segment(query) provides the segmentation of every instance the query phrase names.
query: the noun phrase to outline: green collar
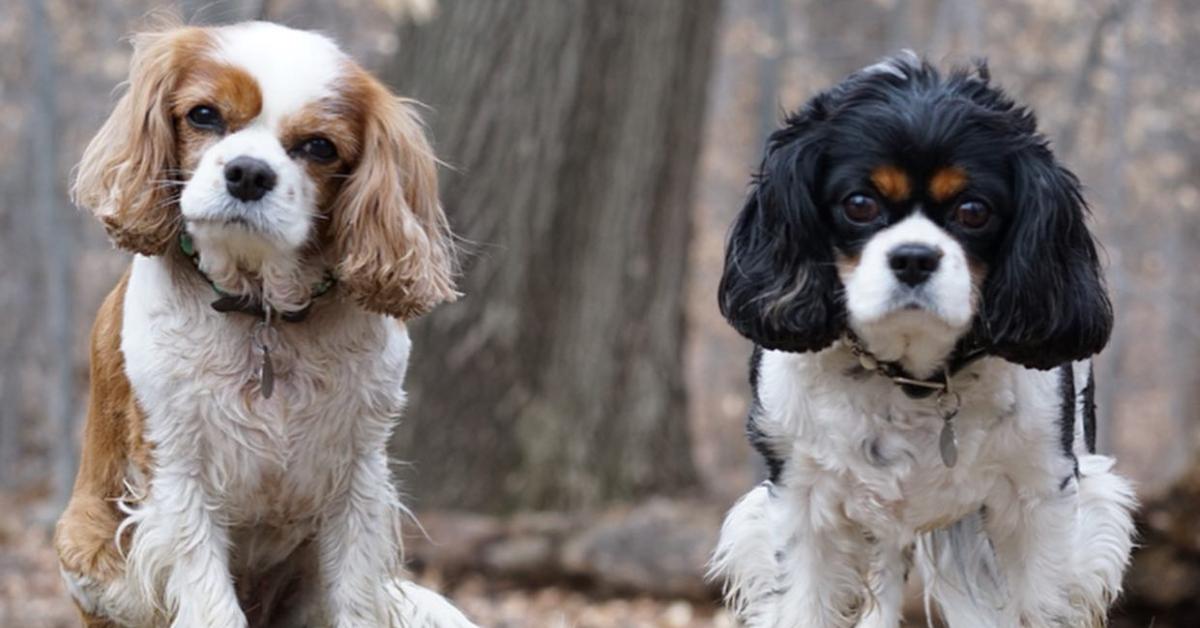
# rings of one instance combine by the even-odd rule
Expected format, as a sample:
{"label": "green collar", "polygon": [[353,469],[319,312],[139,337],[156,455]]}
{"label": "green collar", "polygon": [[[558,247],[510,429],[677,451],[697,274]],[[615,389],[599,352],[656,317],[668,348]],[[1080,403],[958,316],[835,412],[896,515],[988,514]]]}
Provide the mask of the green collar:
{"label": "green collar", "polygon": [[[261,319],[266,315],[266,311],[260,299],[249,295],[235,295],[221,289],[200,269],[200,254],[196,249],[190,233],[182,232],[179,239],[180,251],[189,258],[197,272],[205,279],[219,298],[210,305],[216,310],[223,313],[237,312],[251,315]],[[330,292],[337,283],[332,271],[326,271],[324,278],[312,286],[310,302],[298,311],[279,311],[279,318],[288,322],[298,322],[304,320],[311,308],[312,301]]]}

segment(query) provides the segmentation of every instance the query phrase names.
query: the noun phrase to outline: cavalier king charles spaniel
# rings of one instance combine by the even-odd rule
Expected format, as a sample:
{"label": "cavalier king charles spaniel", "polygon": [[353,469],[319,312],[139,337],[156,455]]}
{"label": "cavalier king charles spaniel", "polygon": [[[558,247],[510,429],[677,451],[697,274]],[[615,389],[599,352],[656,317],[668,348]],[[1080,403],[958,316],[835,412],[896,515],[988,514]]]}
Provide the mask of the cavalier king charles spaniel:
{"label": "cavalier king charles spaniel", "polygon": [[83,155],[74,189],[75,200],[98,216],[117,245],[137,255],[101,308],[92,334],[90,402],[77,485],[55,533],[62,573],[87,627],[164,626],[191,628],[274,626],[398,627],[471,625],[447,600],[404,579],[399,522],[405,512],[390,476],[386,444],[405,400],[402,385],[411,346],[404,322],[455,296],[453,242],[437,196],[436,161],[411,103],[394,95],[324,37],[265,22],[218,27],[180,27],[136,36],[128,89]]}
{"label": "cavalier king charles spaniel", "polygon": [[1093,383],[1089,358],[1107,343],[1113,318],[1078,181],[1053,155],[1032,114],[990,83],[986,66],[943,74],[907,52],[860,71],[810,101],[769,138],[760,172],[729,236],[719,296],[720,311],[737,331],[754,342],[748,438],[765,459],[770,478],[735,504],[723,525],[711,572],[725,580],[727,602],[750,627],[899,627],[905,580],[913,562],[946,623],[962,628],[1075,627],[1104,625],[1109,605],[1119,591],[1132,546],[1134,497],[1130,484],[1112,471],[1113,460],[1095,453]]}

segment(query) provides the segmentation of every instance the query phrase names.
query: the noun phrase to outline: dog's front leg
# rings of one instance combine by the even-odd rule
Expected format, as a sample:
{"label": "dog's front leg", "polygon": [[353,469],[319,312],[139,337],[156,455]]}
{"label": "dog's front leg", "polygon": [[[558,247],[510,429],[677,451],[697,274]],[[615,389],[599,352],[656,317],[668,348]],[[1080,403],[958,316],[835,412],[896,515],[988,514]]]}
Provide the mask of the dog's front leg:
{"label": "dog's front leg", "polygon": [[229,541],[226,527],[214,518],[212,509],[203,487],[193,474],[166,470],[154,479],[149,499],[131,515],[135,530],[128,561],[129,575],[146,600],[157,599],[156,593],[161,582],[164,609],[172,618],[171,628],[244,628],[248,623],[239,605],[229,568],[228,551]]}
{"label": "dog's front leg", "polygon": [[1069,597],[1073,579],[1071,549],[1074,545],[1074,524],[1076,516],[1074,485],[1056,494],[1030,494],[1018,497],[1002,506],[989,505],[985,525],[994,546],[998,567],[1008,592],[1008,615],[1021,625],[1036,628],[1064,625],[1077,626],[1086,625],[1072,621],[1073,613]]}
{"label": "dog's front leg", "polygon": [[858,628],[899,628],[901,621],[905,580],[912,562],[911,547],[902,548],[881,543],[877,543],[870,562],[867,580],[870,594],[865,601],[865,612],[858,624]]}
{"label": "dog's front leg", "polygon": [[383,451],[377,451],[350,460],[341,497],[331,509],[319,532],[319,545],[322,576],[327,597],[326,605],[331,625],[335,628],[399,628],[403,623],[399,607],[391,602],[388,588],[394,579],[400,576],[400,551],[398,537],[400,509]]}
{"label": "dog's front leg", "polygon": [[810,512],[812,505],[796,506],[797,513],[787,519],[798,523],[780,553],[781,585],[774,613],[763,614],[769,619],[760,625],[774,627],[809,626],[815,628],[841,628],[851,626],[865,602],[865,589],[860,570],[863,559],[872,550],[859,530],[844,520],[829,520]]}

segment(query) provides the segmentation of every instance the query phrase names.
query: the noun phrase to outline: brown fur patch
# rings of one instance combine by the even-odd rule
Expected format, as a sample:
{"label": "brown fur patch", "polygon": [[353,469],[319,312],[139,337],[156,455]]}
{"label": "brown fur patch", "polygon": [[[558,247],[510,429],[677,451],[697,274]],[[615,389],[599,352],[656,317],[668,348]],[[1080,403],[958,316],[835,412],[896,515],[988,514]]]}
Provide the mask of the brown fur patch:
{"label": "brown fur patch", "polygon": [[119,101],[110,116],[85,149],[72,190],[73,201],[97,214],[114,242],[120,247],[146,255],[160,255],[178,234],[180,220],[177,205],[179,186],[172,183],[179,165],[172,101],[181,76],[210,50],[210,34],[202,28],[185,27],[163,32],[138,34],[134,39],[134,53],[131,59],[129,89]]}
{"label": "brown fur patch", "polygon": [[889,201],[896,202],[907,200],[911,193],[911,186],[908,176],[896,166],[886,165],[875,168],[870,175],[870,179],[878,191]]}
{"label": "brown fur patch", "polygon": [[835,262],[839,276],[843,283],[849,280],[860,263],[861,259],[859,255],[847,256],[837,252]]}
{"label": "brown fur patch", "polygon": [[103,583],[122,573],[123,565],[115,539],[116,530],[124,515],[117,509],[117,502],[125,493],[124,483],[128,469],[133,465],[149,479],[152,451],[143,437],[144,416],[135,399],[125,372],[124,358],[120,348],[123,306],[129,275],[128,271],[101,306],[91,336],[91,374],[88,416],[85,424],[81,459],[72,496],[56,527],[55,544],[61,564],[65,569]]}
{"label": "brown fur patch", "polygon": [[318,189],[318,205],[324,209],[331,206],[342,183],[341,175],[348,171],[348,164],[356,163],[362,150],[363,122],[362,115],[352,109],[352,104],[343,97],[325,100],[307,105],[299,111],[288,116],[282,121],[280,141],[285,150],[292,151],[305,141],[319,136],[328,139],[336,148],[337,158],[328,163],[320,163],[310,160],[304,161],[306,172]]}
{"label": "brown fur patch", "polygon": [[346,177],[333,204],[326,234],[338,259],[337,272],[342,285],[363,308],[406,320],[423,314],[440,302],[454,300],[455,249],[447,220],[439,203],[437,179],[437,161],[411,102],[393,95],[385,86],[356,65],[348,64],[340,102],[348,118],[355,121],[361,148],[354,162],[348,163]]}
{"label": "brown fur patch", "polygon": [[243,69],[205,59],[196,61],[189,67],[172,98],[172,110],[176,126],[177,142],[177,157],[180,169],[189,174],[195,170],[205,151],[221,138],[221,134],[193,128],[186,120],[187,113],[196,106],[207,105],[218,110],[224,121],[228,132],[234,132],[243,127],[260,114],[262,106],[262,95],[256,80]]}
{"label": "brown fur patch", "polygon": [[173,96],[173,108],[176,118],[183,118],[191,108],[201,105],[213,106],[220,112],[228,131],[233,132],[243,127],[258,115],[262,108],[262,95],[256,80],[244,69],[209,60],[192,64]]}
{"label": "brown fur patch", "polygon": [[966,172],[958,166],[950,166],[937,171],[929,181],[929,194],[933,201],[942,202],[949,200],[961,192],[966,186],[968,179]]}

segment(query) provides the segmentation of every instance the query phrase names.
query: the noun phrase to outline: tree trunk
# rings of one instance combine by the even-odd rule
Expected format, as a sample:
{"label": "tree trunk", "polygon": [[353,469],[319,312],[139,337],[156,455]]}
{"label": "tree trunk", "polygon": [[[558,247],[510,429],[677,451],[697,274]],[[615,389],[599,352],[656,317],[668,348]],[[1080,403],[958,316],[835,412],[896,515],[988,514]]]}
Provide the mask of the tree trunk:
{"label": "tree trunk", "polygon": [[442,195],[453,226],[464,239],[463,300],[441,308],[414,325],[414,353],[408,386],[412,401],[396,440],[396,453],[417,468],[401,475],[418,504],[500,511],[523,507],[579,507],[651,493],[678,492],[694,485],[682,371],[684,271],[690,232],[690,205],[718,12],[718,0],[548,0],[540,2],[444,0],[431,23],[401,27],[397,54],[385,74],[400,93],[424,102],[438,154],[451,166],[444,171]]}
{"label": "tree trunk", "polygon": [[36,107],[30,128],[33,168],[33,211],[36,216],[37,236],[41,254],[45,344],[47,359],[46,382],[43,389],[46,425],[53,463],[53,500],[45,515],[54,517],[67,502],[75,473],[76,448],[73,412],[75,405],[73,310],[73,275],[74,237],[66,220],[70,215],[67,206],[60,201],[57,183],[57,150],[55,68],[55,34],[42,2],[29,0],[27,4],[30,15],[31,76],[34,83]]}

